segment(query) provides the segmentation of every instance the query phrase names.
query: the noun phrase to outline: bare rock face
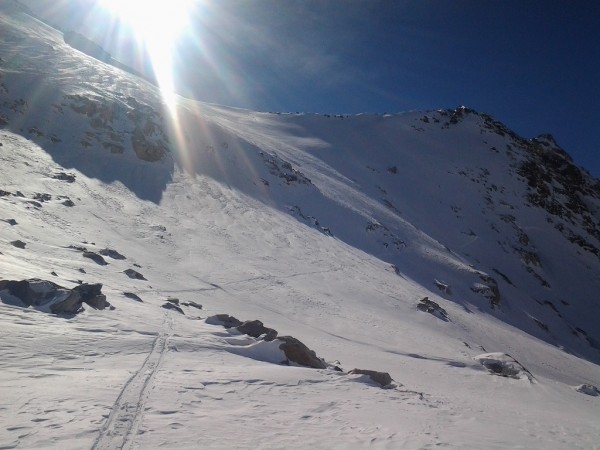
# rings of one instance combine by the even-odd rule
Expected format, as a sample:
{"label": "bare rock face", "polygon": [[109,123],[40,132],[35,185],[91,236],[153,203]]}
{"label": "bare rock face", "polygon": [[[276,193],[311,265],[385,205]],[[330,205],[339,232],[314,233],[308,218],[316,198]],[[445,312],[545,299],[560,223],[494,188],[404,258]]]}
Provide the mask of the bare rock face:
{"label": "bare rock face", "polygon": [[371,370],[359,369],[354,369],[347,373],[351,374],[366,375],[370,377],[372,381],[376,382],[383,388],[390,385],[393,381],[389,373],[385,372],[380,372]]}
{"label": "bare rock face", "polygon": [[296,338],[289,336],[281,336],[276,339],[283,342],[279,347],[285,353],[288,363],[292,362],[302,366],[320,369],[324,369],[328,367],[323,360],[319,358],[313,350],[311,350],[304,344]]}

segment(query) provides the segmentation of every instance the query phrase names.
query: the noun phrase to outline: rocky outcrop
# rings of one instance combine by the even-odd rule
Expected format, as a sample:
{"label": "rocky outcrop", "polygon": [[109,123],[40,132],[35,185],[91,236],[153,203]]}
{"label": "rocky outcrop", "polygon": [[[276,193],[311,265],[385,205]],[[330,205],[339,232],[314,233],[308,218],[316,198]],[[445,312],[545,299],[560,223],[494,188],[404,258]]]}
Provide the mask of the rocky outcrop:
{"label": "rocky outcrop", "polygon": [[85,251],[84,253],[83,251],[83,257],[90,259],[100,265],[108,265],[108,264],[101,255],[98,254],[94,252],[89,251]]}
{"label": "rocky outcrop", "polygon": [[279,347],[284,353],[287,359],[288,364],[293,363],[303,366],[319,369],[324,369],[328,367],[321,358],[317,357],[316,353],[296,338],[289,336],[281,336],[276,339],[283,342]]}
{"label": "rocky outcrop", "polygon": [[383,388],[390,386],[392,384],[393,380],[389,373],[370,370],[360,369],[354,369],[347,373],[349,374],[364,375],[369,376],[372,381],[378,384]]}
{"label": "rocky outcrop", "polygon": [[262,340],[268,341],[272,341],[277,337],[278,333],[275,329],[265,327],[261,321],[257,320],[253,320],[251,321],[245,321],[240,325],[236,327],[238,331],[253,337],[256,338],[260,337],[262,335],[266,335]]}
{"label": "rocky outcrop", "polygon": [[444,309],[437,303],[431,300],[427,297],[422,298],[417,305],[417,309],[421,311],[426,312],[433,315],[441,320],[448,321],[448,315],[445,309]]}
{"label": "rocky outcrop", "polygon": [[101,310],[111,306],[106,300],[106,296],[101,292],[102,284],[91,284],[83,283],[71,289],[65,288],[55,283],[39,279],[30,279],[26,280],[0,280],[0,299],[4,303],[22,307],[33,307],[38,310],[55,314],[74,314],[81,311],[83,302],[94,308]]}
{"label": "rocky outcrop", "polygon": [[117,251],[112,249],[107,248],[100,250],[98,253],[101,255],[109,257],[116,260],[122,260],[126,259],[126,257]]}
{"label": "rocky outcrop", "polygon": [[130,278],[140,280],[146,280],[146,278],[140,273],[133,269],[127,269],[122,273],[124,273]]}
{"label": "rocky outcrop", "polygon": [[20,240],[13,240],[15,241],[11,241],[10,244],[20,249],[25,249],[26,245],[26,243]]}

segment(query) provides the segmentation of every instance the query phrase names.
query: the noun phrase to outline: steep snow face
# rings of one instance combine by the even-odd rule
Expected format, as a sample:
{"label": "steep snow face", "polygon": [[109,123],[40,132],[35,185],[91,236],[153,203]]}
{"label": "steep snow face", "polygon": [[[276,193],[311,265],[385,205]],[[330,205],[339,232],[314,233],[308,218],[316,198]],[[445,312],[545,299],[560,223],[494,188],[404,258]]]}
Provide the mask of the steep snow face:
{"label": "steep snow face", "polygon": [[[575,166],[549,135],[527,142],[490,117],[465,108],[378,116],[336,116],[258,113],[180,99],[173,115],[167,114],[155,86],[83,55],[66,45],[60,33],[3,4],[0,25],[0,280],[45,279],[69,289],[81,283],[99,283],[114,310],[86,309],[75,316],[57,316],[21,307],[10,292],[0,291],[0,384],[5,401],[0,416],[0,447],[126,448],[245,448],[253,444],[276,448],[423,447],[446,444],[463,448],[502,447],[593,448],[598,432],[596,386],[600,386],[598,314],[598,182]],[[279,344],[239,334],[203,320],[217,312],[263,321],[267,326],[300,339],[326,361],[327,369],[282,366]],[[354,368],[388,371],[395,381],[389,390],[378,389],[365,376],[346,373]]]}

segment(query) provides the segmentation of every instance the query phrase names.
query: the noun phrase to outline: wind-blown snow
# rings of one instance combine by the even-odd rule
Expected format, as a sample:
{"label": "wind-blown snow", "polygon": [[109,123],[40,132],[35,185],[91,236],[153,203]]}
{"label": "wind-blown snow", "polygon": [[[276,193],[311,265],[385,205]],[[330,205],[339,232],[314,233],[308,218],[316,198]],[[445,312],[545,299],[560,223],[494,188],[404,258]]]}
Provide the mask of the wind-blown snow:
{"label": "wind-blown snow", "polygon": [[[70,318],[16,306],[4,292],[0,309],[0,448],[366,448],[428,448],[445,445],[454,448],[596,448],[600,429],[598,396],[584,395],[600,385],[596,293],[600,291],[598,256],[567,240],[555,226],[562,220],[526,202],[527,184],[516,169],[527,154],[512,137],[489,130],[482,115],[462,111],[456,124],[446,112],[418,112],[384,116],[332,116],[258,113],[179,99],[176,126],[169,124],[154,86],[77,52],[64,43],[59,32],[5,6],[0,17],[0,144],[0,238],[0,280],[46,279],[71,289],[80,282],[99,283],[115,310],[86,310]],[[276,342],[258,340],[204,321],[218,312],[255,320],[302,341],[334,368],[319,370],[278,364],[286,358]],[[388,371],[395,381],[393,389],[380,389],[364,377],[345,373],[354,368]],[[95,252],[108,248],[120,252],[124,260],[105,256],[106,266],[83,257],[82,248]],[[425,296],[445,311],[444,315],[425,312],[416,307]],[[184,314],[161,308],[169,296],[178,298]],[[594,243],[594,237],[572,220],[563,223]],[[146,280],[127,277],[128,268],[138,271]],[[585,198],[593,212],[598,211],[594,198]],[[203,305],[203,309],[182,305],[191,300]],[[18,239],[26,243],[25,249],[9,244]],[[142,303],[126,297],[125,292],[139,295]],[[144,142],[135,152],[135,136]]]}

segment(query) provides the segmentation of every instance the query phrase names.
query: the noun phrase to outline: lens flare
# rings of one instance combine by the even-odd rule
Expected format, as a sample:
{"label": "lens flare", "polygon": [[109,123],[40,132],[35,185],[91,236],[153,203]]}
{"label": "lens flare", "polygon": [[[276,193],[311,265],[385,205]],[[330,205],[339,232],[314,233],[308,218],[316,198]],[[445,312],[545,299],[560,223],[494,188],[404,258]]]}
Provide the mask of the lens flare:
{"label": "lens flare", "polygon": [[189,26],[189,19],[194,0],[171,0],[167,1],[155,0],[100,0],[100,5],[119,19],[122,23],[130,28],[139,44],[145,48],[151,60],[152,67],[164,100],[168,108],[172,109],[175,97],[174,90],[173,66],[175,46],[180,35]]}

